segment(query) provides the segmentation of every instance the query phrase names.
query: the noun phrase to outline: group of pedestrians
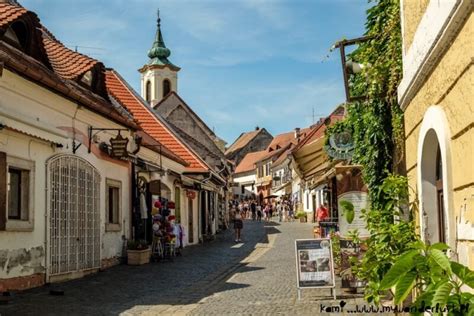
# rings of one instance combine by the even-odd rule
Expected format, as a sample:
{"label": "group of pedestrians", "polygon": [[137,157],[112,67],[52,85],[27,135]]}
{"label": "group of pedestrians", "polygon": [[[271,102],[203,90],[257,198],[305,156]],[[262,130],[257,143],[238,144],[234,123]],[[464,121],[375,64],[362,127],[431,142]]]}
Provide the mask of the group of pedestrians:
{"label": "group of pedestrians", "polygon": [[243,220],[246,219],[254,221],[270,221],[275,214],[281,222],[286,222],[293,221],[293,212],[290,201],[266,202],[261,203],[255,200],[245,200],[240,202],[236,201],[230,201],[231,219],[234,223],[235,237],[235,242],[241,242],[241,232],[243,228]]}

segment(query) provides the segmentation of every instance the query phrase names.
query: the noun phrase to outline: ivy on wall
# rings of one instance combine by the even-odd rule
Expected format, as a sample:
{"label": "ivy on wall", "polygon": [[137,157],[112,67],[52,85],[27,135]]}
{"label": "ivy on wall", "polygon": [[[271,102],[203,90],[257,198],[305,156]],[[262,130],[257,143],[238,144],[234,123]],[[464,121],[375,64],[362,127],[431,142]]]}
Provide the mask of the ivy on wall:
{"label": "ivy on wall", "polygon": [[377,0],[367,12],[366,34],[369,40],[360,43],[357,49],[348,56],[352,61],[363,65],[361,73],[350,75],[349,80],[351,95],[365,96],[358,101],[346,105],[347,115],[345,119],[328,128],[326,134],[327,139],[334,133],[345,131],[351,132],[355,146],[352,161],[363,166],[363,178],[368,187],[371,207],[363,212],[371,237],[366,241],[368,249],[361,262],[353,268],[357,277],[367,282],[366,297],[369,302],[379,302],[379,284],[397,256],[406,251],[409,244],[417,239],[413,221],[398,221],[404,217],[402,204],[406,207],[408,200],[408,189],[406,178],[393,175],[403,156],[404,139],[403,114],[397,102],[397,90],[402,74],[402,45],[399,0]]}

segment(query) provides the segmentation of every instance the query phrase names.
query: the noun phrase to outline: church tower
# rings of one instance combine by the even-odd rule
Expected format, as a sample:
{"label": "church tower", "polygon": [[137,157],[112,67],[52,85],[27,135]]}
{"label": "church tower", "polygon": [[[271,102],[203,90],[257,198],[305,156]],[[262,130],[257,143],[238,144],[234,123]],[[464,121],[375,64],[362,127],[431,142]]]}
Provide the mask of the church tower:
{"label": "church tower", "polygon": [[154,42],[151,48],[148,52],[149,62],[138,71],[141,73],[141,95],[149,104],[153,106],[159,102],[172,91],[177,92],[177,72],[181,69],[173,64],[168,60],[168,58],[172,52],[165,46],[161,30],[161,21],[158,9],[157,28]]}

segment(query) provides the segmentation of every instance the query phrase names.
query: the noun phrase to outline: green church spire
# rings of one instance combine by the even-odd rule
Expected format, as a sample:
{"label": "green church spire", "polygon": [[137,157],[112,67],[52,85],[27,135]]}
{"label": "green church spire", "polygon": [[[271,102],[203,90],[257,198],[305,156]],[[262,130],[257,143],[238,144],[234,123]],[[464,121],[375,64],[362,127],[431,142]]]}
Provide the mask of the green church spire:
{"label": "green church spire", "polygon": [[165,45],[162,34],[161,29],[161,21],[158,9],[157,16],[157,29],[154,42],[151,49],[148,52],[148,56],[150,59],[148,65],[169,65],[175,67],[168,59],[171,53],[171,52]]}

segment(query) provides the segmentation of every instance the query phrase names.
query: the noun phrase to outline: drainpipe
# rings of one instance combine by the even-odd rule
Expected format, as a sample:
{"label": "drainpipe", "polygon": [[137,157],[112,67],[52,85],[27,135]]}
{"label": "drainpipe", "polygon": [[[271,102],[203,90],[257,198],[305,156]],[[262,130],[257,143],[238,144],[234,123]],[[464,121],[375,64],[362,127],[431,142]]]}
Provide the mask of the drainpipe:
{"label": "drainpipe", "polygon": [[48,226],[49,228],[48,221],[48,212],[49,208],[48,191],[48,163],[46,160],[45,165],[45,208],[44,212],[45,224],[44,244],[45,262],[45,283],[49,283],[49,253],[50,255],[48,248]]}

